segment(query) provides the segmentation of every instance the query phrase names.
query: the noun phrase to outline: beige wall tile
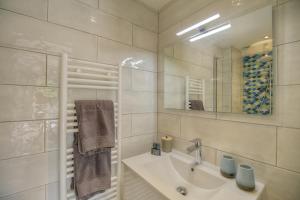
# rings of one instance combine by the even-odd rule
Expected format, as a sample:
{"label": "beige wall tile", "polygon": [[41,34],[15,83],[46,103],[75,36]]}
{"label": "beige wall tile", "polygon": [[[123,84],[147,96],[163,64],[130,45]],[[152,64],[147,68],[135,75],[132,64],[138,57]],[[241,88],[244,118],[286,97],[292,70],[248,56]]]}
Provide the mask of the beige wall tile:
{"label": "beige wall tile", "polygon": [[158,34],[157,36],[157,34],[146,30],[137,26],[134,26],[133,29],[133,45],[140,48],[155,52],[157,51]]}
{"label": "beige wall tile", "polygon": [[[78,29],[87,32],[102,36],[115,40],[128,44],[132,44],[132,27],[130,23],[126,21],[116,17],[104,13],[97,9],[93,9],[86,5],[81,2],[70,0],[61,1],[59,0],[49,0],[49,21]],[[76,20],[73,19],[76,18]]]}
{"label": "beige wall tile", "polygon": [[49,153],[45,153],[32,156],[28,156],[20,158],[5,160],[0,161],[0,177],[1,175],[0,184],[0,197],[23,191],[32,188],[57,180],[58,176],[57,172],[58,172],[57,166],[58,162],[57,152],[53,152]]}
{"label": "beige wall tile", "polygon": [[46,120],[45,123],[45,128],[46,146],[46,150],[49,151],[58,150],[59,148],[59,129],[58,120]]}
{"label": "beige wall tile", "polygon": [[132,90],[139,91],[150,91],[154,92],[157,91],[157,74],[152,72],[145,71],[132,69]]}
{"label": "beige wall tile", "polygon": [[13,0],[0,0],[0,8],[1,8],[19,13],[43,20],[47,20],[47,0],[29,0],[25,1]]}
{"label": "beige wall tile", "polygon": [[79,0],[80,2],[90,6],[94,8],[98,8],[98,3],[99,5],[98,0]]}
{"label": "beige wall tile", "polygon": [[58,86],[59,84],[60,64],[61,60],[58,56],[55,56],[47,55],[47,86]]}
{"label": "beige wall tile", "polygon": [[0,97],[1,101],[0,106],[0,112],[5,114],[0,115],[0,121],[10,121],[25,120],[42,119],[57,118],[58,114],[58,89],[54,88],[35,87],[27,86],[20,86],[4,85],[0,85]]}
{"label": "beige wall tile", "polygon": [[45,22],[13,13],[1,9],[0,14],[0,21],[1,25],[0,42],[5,44],[12,45],[20,47],[31,48],[43,51],[65,52],[69,53],[71,57],[82,59],[91,60],[96,60],[97,54],[97,37],[89,34],[70,29],[50,23]]}
{"label": "beige wall tile", "polygon": [[181,127],[182,137],[189,140],[198,137],[202,139],[204,145],[224,150],[225,151],[237,154],[253,159],[268,163],[275,164],[276,160],[276,128],[271,126],[258,125],[252,124],[232,122],[228,121],[212,120],[200,118],[182,117],[181,120]]}
{"label": "beige wall tile", "polygon": [[25,122],[14,122],[0,123],[0,133],[1,137],[0,144],[0,159],[5,159],[13,157],[22,156],[32,154],[40,153],[44,152],[44,126],[43,121],[27,121]]}
{"label": "beige wall tile", "polygon": [[180,116],[176,115],[168,114],[158,113],[158,131],[160,134],[171,135],[176,137],[180,137]]}
{"label": "beige wall tile", "polygon": [[99,5],[102,10],[109,13],[126,19],[133,23],[143,27],[149,30],[156,32],[158,31],[158,14],[154,12],[151,11],[135,1],[129,0],[99,0]]}
{"label": "beige wall tile", "polygon": [[284,128],[279,127],[278,130],[278,134],[277,165],[280,167],[299,172],[300,174],[300,129],[296,129]]}
{"label": "beige wall tile", "polygon": [[300,42],[296,42],[294,43],[293,43],[282,45],[278,47],[278,65],[277,63],[278,69],[278,84],[281,85],[300,84],[300,78],[299,80],[300,74],[300,69],[299,67],[300,59],[298,55],[300,51]]}
{"label": "beige wall tile", "polygon": [[123,67],[122,70],[122,86],[121,84],[122,90],[128,90],[132,89],[132,69],[127,67]]}
{"label": "beige wall tile", "polygon": [[300,27],[298,19],[299,19],[300,15],[299,11],[300,7],[300,1],[294,0],[280,5],[276,11],[276,25],[275,23],[276,42],[277,44],[281,44],[300,40]]}
{"label": "beige wall tile", "polygon": [[[216,157],[217,151],[213,148],[208,147],[204,146],[201,146],[201,160],[203,160],[208,162],[212,164],[216,164]],[[181,139],[176,137],[175,139],[174,137],[173,148],[184,153],[187,153],[186,148],[194,144],[186,140]],[[192,155],[190,156],[194,156],[194,152],[190,154]]]}
{"label": "beige wall tile", "polygon": [[218,151],[217,156],[217,163],[220,164],[220,159],[222,154],[230,155],[234,158],[237,164],[245,164],[250,165],[254,167],[256,179],[266,184],[263,200],[268,200],[298,200],[300,195],[299,186],[300,188],[300,174],[296,173],[283,169],[278,168],[271,165],[264,164],[260,162],[255,161],[246,159],[235,155],[232,155],[226,152],[226,153]]}
{"label": "beige wall tile", "polygon": [[157,58],[155,53],[136,48],[116,42],[102,38],[100,38],[99,41],[99,47],[98,58],[100,62],[116,65],[118,65],[122,64],[122,66],[131,67],[155,72],[157,69]]}
{"label": "beige wall tile", "polygon": [[58,182],[54,182],[54,183],[47,184],[46,187],[46,200],[59,200],[59,184]]}
{"label": "beige wall tile", "polygon": [[132,135],[133,135],[152,134],[157,132],[157,118],[156,113],[143,113],[141,114],[132,114]]}
{"label": "beige wall tile", "polygon": [[154,135],[140,135],[142,136],[138,136],[126,138],[122,140],[122,159],[124,159],[133,156],[148,152],[150,151],[152,144],[154,141]]}
{"label": "beige wall tile", "polygon": [[0,200],[45,200],[45,190],[44,186],[43,186],[36,188],[32,189],[22,192],[17,193],[15,194],[3,197],[0,197]]}
{"label": "beige wall tile", "polygon": [[122,108],[123,108],[122,112],[123,114],[134,113],[156,112],[157,108],[157,97],[156,93],[148,92],[127,91],[126,91],[123,92]]}
{"label": "beige wall tile", "polygon": [[132,119],[131,114],[125,114],[127,115],[122,115],[122,133],[121,131],[122,138],[126,138],[131,136],[132,134],[131,135],[132,129]]}
{"label": "beige wall tile", "polygon": [[278,86],[279,94],[278,107],[279,105],[279,117],[280,115],[282,125],[286,127],[299,128],[300,128],[299,120],[300,116],[300,103],[299,105],[300,97],[300,85],[292,85],[290,86]]}
{"label": "beige wall tile", "polygon": [[31,85],[44,86],[46,82],[46,56],[42,54],[6,48],[0,47],[0,84],[8,84],[27,85]]}

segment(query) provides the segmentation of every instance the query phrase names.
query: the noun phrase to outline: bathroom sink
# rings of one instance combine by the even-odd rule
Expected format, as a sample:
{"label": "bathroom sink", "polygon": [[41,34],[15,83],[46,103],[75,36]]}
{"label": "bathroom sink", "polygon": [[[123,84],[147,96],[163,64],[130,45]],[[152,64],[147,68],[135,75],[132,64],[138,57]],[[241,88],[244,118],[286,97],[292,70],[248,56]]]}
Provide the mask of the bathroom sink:
{"label": "bathroom sink", "polygon": [[256,182],[256,189],[252,192],[246,192],[239,189],[236,185],[234,179],[227,179],[220,175],[219,168],[206,162],[202,162],[199,166],[193,167],[194,158],[182,153],[175,151],[171,153],[163,153],[162,156],[154,156],[149,153],[147,153],[123,160],[123,163],[166,197],[171,200],[223,200],[227,199],[236,200],[255,200],[260,199],[264,186],[262,183]]}
{"label": "bathroom sink", "polygon": [[204,189],[214,189],[218,188],[227,182],[222,178],[216,177],[218,176],[213,175],[214,171],[209,171],[209,168],[205,167],[202,167],[204,166],[200,164],[198,168],[192,168],[191,164],[188,163],[190,162],[185,162],[178,158],[178,156],[171,155],[170,157],[171,163],[178,174],[187,182],[191,183],[191,184]]}

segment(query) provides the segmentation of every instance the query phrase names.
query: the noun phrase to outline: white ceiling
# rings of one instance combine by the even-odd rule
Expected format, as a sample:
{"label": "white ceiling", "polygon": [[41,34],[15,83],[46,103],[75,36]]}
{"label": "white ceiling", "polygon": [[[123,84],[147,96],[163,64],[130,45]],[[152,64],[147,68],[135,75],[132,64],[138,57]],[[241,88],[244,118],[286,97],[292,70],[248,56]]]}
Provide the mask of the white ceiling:
{"label": "white ceiling", "polygon": [[175,1],[173,0],[136,0],[142,3],[148,7],[158,12],[159,11],[166,5],[172,1]]}

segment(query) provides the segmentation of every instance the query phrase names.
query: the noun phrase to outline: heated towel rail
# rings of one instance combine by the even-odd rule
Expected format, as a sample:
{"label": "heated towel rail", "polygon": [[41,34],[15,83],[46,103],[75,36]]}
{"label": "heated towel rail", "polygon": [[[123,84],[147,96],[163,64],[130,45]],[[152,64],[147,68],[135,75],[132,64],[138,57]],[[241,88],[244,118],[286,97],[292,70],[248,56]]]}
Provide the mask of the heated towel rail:
{"label": "heated towel rail", "polygon": [[60,200],[75,200],[76,198],[75,192],[70,188],[71,180],[74,175],[74,171],[73,148],[67,145],[68,141],[67,140],[68,136],[78,132],[78,127],[75,107],[75,103],[68,98],[68,92],[72,89],[83,89],[100,91],[103,90],[115,91],[114,108],[115,112],[116,142],[115,148],[112,149],[111,159],[112,169],[111,188],[100,194],[93,196],[90,200],[120,200],[120,171],[121,167],[120,150],[121,149],[120,144],[121,122],[120,118],[121,106],[121,67],[112,65],[69,59],[67,54],[62,54],[61,65],[60,90],[60,143]]}
{"label": "heated towel rail", "polygon": [[191,110],[191,105],[190,100],[202,100],[204,107],[205,105],[205,80],[195,79],[193,79],[188,76],[186,76],[185,81],[186,84],[184,85],[186,86],[185,91],[185,106],[186,110]]}

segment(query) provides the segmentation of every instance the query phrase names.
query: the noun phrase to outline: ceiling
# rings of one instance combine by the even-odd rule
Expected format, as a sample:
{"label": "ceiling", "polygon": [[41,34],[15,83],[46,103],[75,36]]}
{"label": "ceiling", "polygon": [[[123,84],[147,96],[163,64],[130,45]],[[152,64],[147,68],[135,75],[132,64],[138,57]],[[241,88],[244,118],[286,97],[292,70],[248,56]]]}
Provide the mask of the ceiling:
{"label": "ceiling", "polygon": [[173,0],[137,0],[137,1],[142,3],[153,10],[157,11],[157,12],[159,11],[166,5],[172,1],[175,1]]}

